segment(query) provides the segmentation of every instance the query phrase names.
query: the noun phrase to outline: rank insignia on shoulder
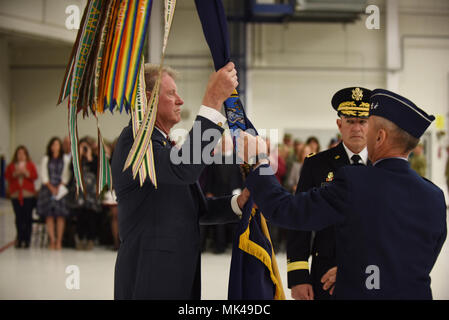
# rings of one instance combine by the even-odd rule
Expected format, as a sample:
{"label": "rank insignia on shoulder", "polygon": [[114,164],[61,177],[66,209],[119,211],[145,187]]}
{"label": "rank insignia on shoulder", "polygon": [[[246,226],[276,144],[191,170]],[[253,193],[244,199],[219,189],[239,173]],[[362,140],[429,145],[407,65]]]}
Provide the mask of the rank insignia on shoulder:
{"label": "rank insignia on shoulder", "polygon": [[338,160],[340,157],[340,155],[337,155],[333,158],[336,160]]}
{"label": "rank insignia on shoulder", "polygon": [[329,172],[327,176],[326,181],[327,182],[333,181],[334,175],[334,173],[333,172]]}
{"label": "rank insignia on shoulder", "polygon": [[314,152],[313,152],[309,154],[308,153],[307,158],[309,158],[313,156],[317,154]]}

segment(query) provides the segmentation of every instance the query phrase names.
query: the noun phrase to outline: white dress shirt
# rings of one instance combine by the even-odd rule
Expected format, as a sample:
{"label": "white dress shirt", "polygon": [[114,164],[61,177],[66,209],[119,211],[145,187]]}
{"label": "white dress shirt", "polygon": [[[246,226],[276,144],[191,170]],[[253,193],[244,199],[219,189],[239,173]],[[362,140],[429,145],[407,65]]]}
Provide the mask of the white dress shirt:
{"label": "white dress shirt", "polygon": [[[368,158],[368,154],[366,146],[358,155],[360,156],[362,161],[364,165],[367,165]],[[351,157],[356,153],[354,153],[348,148],[346,146],[343,141],[343,145],[345,150],[347,154],[351,164],[352,164],[352,162]]]}

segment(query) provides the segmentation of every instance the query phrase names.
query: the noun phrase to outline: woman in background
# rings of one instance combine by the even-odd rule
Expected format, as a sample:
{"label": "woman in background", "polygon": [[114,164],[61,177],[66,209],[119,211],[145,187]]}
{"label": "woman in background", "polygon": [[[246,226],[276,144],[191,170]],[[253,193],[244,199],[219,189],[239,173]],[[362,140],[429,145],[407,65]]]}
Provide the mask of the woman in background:
{"label": "woman in background", "polygon": [[77,204],[73,209],[73,213],[77,219],[77,231],[76,248],[79,250],[92,250],[98,233],[97,226],[98,218],[102,208],[96,193],[97,171],[98,159],[93,148],[92,142],[87,136],[79,140],[80,160],[83,177],[84,187],[84,193],[80,193],[77,200]]}
{"label": "woman in background", "polygon": [[293,163],[288,179],[287,178],[286,188],[294,194],[296,193],[296,190],[299,179],[302,166],[306,157],[310,154],[312,149],[311,149],[309,145],[306,144],[301,146],[296,150],[295,149],[296,157],[295,162]]}
{"label": "woman in background", "polygon": [[13,159],[6,169],[5,176],[8,183],[9,193],[12,203],[15,215],[15,221],[17,233],[16,248],[29,248],[30,244],[32,227],[32,211],[35,205],[35,191],[34,182],[37,178],[37,171],[35,165],[30,159],[28,151],[25,146],[20,146],[15,149]]}
{"label": "woman in background", "polygon": [[[59,138],[53,137],[47,145],[47,151],[42,161],[41,168],[41,174],[42,186],[38,198],[37,204],[38,214],[45,217],[46,221],[46,226],[49,238],[49,248],[59,250],[62,248],[62,241],[65,225],[65,219],[69,213],[66,205],[65,196],[67,192],[66,186],[70,178],[69,164],[70,160],[63,156],[62,143]],[[56,238],[55,235],[55,224],[56,226]]]}

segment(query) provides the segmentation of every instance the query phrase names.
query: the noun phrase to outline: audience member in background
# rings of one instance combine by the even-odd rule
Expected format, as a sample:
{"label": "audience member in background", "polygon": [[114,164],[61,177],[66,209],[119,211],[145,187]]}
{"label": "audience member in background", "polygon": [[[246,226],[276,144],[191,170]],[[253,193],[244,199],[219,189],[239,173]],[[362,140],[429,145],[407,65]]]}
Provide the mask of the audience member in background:
{"label": "audience member in background", "polygon": [[[113,248],[115,251],[118,250],[120,242],[118,232],[118,205],[116,199],[115,191],[113,190],[105,193],[103,200],[103,205],[107,208],[110,219],[111,232],[113,239]],[[105,150],[107,155],[109,159],[112,159],[113,154],[117,140],[116,138],[111,145],[105,144]]]}
{"label": "audience member in background", "polygon": [[63,140],[62,145],[64,156],[65,157],[71,160],[71,142],[69,136],[65,136]]}
{"label": "audience member in background", "polygon": [[446,149],[447,154],[448,154],[446,162],[445,174],[446,180],[446,184],[449,192],[449,146],[447,146]]}
{"label": "audience member in background", "polygon": [[318,139],[314,136],[310,136],[306,141],[306,144],[310,146],[311,150],[312,151],[310,152],[315,154],[320,152],[320,144]]}
{"label": "audience member in background", "polygon": [[[46,154],[42,160],[40,171],[42,186],[39,192],[37,203],[37,208],[38,214],[46,219],[46,227],[49,238],[49,248],[59,250],[62,248],[62,241],[65,225],[65,219],[69,213],[66,203],[65,195],[67,194],[67,190],[66,186],[70,178],[70,160],[63,157],[62,143],[59,138],[53,137],[48,144]],[[55,234],[55,220],[56,222],[56,237]]]}
{"label": "audience member in background", "polygon": [[76,249],[81,250],[89,250],[93,249],[95,240],[97,233],[97,223],[98,213],[102,209],[100,200],[96,197],[97,165],[98,161],[93,151],[92,145],[89,143],[89,139],[85,137],[79,141],[80,159],[82,170],[85,191],[84,193],[80,192],[77,201],[77,206],[72,209],[77,218],[77,230]]}
{"label": "audience member in background", "polygon": [[425,177],[426,177],[426,173],[427,165],[426,158],[423,152],[424,150],[423,144],[419,143],[413,150],[412,156],[410,158],[410,164],[411,168],[417,172],[420,176]]}
{"label": "audience member in background", "polygon": [[289,190],[294,194],[296,191],[297,186],[299,179],[302,166],[307,155],[311,153],[311,149],[309,145],[303,144],[302,146],[298,147],[298,149],[296,153],[296,159],[293,165],[286,183],[287,189],[288,190]]}
{"label": "audience member in background", "polygon": [[35,193],[34,182],[37,178],[37,170],[30,158],[27,150],[25,146],[20,146],[15,150],[12,162],[6,167],[5,177],[8,182],[9,193],[12,203],[15,215],[15,221],[17,233],[16,248],[29,248],[30,244],[32,227],[32,211],[35,205]]}
{"label": "audience member in background", "polygon": [[292,146],[291,150],[288,154],[286,160],[286,173],[284,177],[283,186],[288,189],[290,189],[288,180],[290,176],[293,166],[294,163],[297,162],[298,154],[299,150],[301,149],[304,144],[303,142],[298,139],[295,139]]}
{"label": "audience member in background", "polygon": [[286,159],[288,155],[289,150],[281,145],[278,146],[277,155],[277,170],[275,174],[280,184],[283,184],[283,181],[286,174]]}
{"label": "audience member in background", "polygon": [[335,147],[340,143],[341,139],[337,138],[339,137],[335,137],[331,139],[328,145],[328,149],[334,148]]}
{"label": "audience member in background", "polygon": [[281,147],[286,148],[289,152],[293,152],[293,144],[292,135],[288,133],[285,133],[283,137],[283,145],[282,143]]}

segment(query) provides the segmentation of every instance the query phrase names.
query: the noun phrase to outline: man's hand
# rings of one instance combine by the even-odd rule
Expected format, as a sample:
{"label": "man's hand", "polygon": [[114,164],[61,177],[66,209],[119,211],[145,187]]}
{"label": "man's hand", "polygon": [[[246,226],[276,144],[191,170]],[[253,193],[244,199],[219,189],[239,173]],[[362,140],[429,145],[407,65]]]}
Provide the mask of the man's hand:
{"label": "man's hand", "polygon": [[250,195],[250,191],[246,188],[244,188],[242,192],[237,198],[237,203],[240,209],[242,210],[244,206],[248,200]]}
{"label": "man's hand", "polygon": [[291,295],[293,299],[298,300],[314,300],[314,295],[312,285],[308,284],[302,284],[292,287],[291,291]]}
{"label": "man's hand", "polygon": [[242,131],[239,135],[237,139],[237,153],[240,158],[244,160],[244,162],[251,164],[256,164],[256,158],[259,157],[259,160],[263,158],[267,158],[267,147],[266,142],[262,138],[258,136],[254,136]]}
{"label": "man's hand", "polygon": [[220,111],[223,104],[226,99],[230,97],[232,93],[238,85],[237,76],[237,72],[234,63],[230,62],[227,65],[220,69],[216,72],[212,74],[209,80],[203,100],[202,104],[208,107],[214,108],[218,111]]}
{"label": "man's hand", "polygon": [[[329,294],[332,295],[334,290],[335,286],[337,271],[337,267],[333,267],[326,272],[321,279],[321,283],[323,283],[323,290],[329,290]],[[330,287],[330,291],[329,289]]]}

